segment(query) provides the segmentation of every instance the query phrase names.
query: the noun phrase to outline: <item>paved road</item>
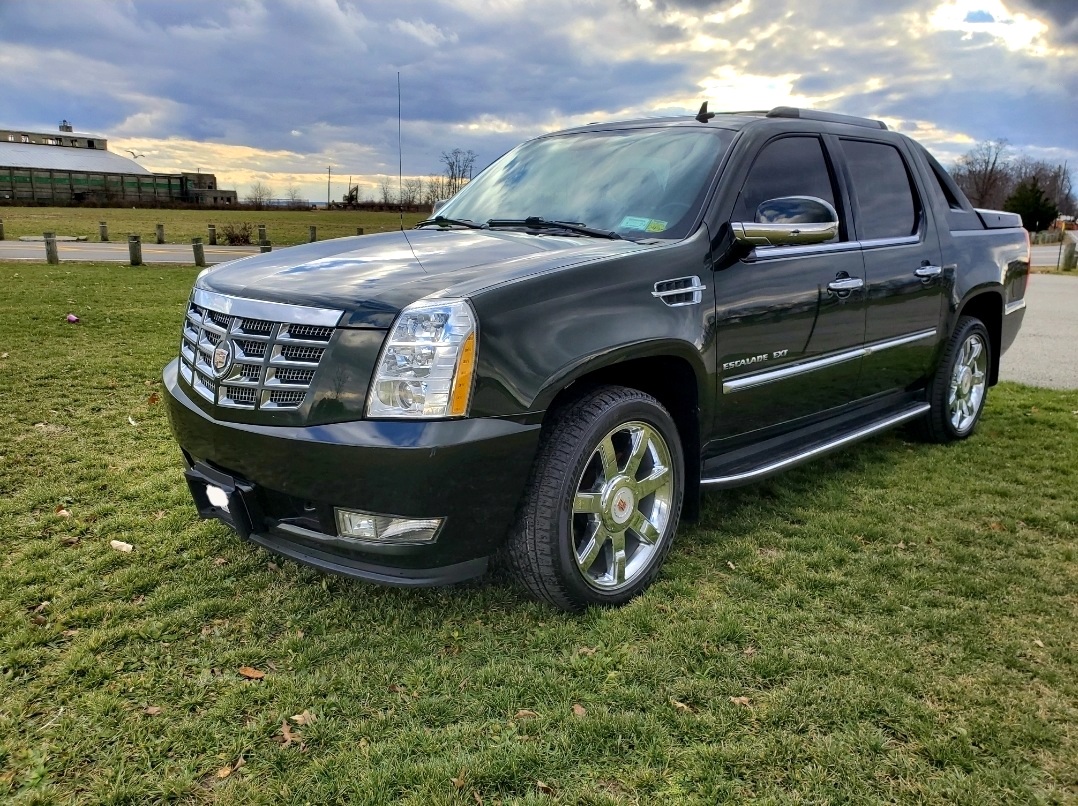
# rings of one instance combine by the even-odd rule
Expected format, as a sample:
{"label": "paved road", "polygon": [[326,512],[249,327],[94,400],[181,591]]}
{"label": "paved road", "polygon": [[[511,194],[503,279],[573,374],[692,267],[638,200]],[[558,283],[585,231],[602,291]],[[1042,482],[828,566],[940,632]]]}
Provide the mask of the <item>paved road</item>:
{"label": "paved road", "polygon": [[[1060,244],[1051,244],[1047,245],[1036,245],[1032,246],[1032,254],[1031,265],[1038,267],[1055,267],[1061,256],[1061,248]],[[1078,232],[1067,232],[1068,239],[1074,242],[1078,242]]]}
{"label": "paved road", "polygon": [[[60,260],[112,262],[128,262],[129,254],[127,241],[112,243],[58,242],[57,247]],[[194,265],[192,246],[188,245],[142,243],[143,263],[182,263]],[[0,246],[0,260],[22,259],[40,261],[46,260],[44,242],[1,241]],[[206,246],[204,248],[207,264],[214,264],[256,253],[259,247],[241,246]]]}
{"label": "paved road", "polygon": [[1027,307],[1021,331],[1015,342],[1002,358],[1000,374],[1002,379],[1038,386],[1078,390],[1078,276],[1050,275],[1031,275],[1026,293]]}

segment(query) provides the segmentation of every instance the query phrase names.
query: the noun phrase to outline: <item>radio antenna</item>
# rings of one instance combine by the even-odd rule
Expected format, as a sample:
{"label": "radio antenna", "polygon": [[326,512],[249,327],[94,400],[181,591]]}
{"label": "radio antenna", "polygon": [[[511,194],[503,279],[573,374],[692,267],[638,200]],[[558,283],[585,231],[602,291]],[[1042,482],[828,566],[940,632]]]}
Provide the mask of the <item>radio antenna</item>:
{"label": "radio antenna", "polygon": [[400,73],[398,70],[397,75],[398,107],[398,156],[399,160],[398,169],[398,204],[400,219],[400,229],[417,263],[423,271],[425,271],[411,243],[403,222],[403,158],[401,132],[401,102]]}
{"label": "radio antenna", "polygon": [[404,231],[403,216],[403,164],[401,130],[401,96],[400,73],[398,70],[397,76],[398,112],[398,155],[399,159],[398,172],[398,203],[400,219],[400,227],[402,232]]}

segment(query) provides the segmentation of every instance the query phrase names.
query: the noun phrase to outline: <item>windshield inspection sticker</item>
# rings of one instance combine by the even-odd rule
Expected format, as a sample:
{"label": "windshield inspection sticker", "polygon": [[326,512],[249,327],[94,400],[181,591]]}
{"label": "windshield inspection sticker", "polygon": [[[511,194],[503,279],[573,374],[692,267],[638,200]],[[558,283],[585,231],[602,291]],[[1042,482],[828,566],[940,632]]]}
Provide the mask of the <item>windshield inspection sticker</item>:
{"label": "windshield inspection sticker", "polygon": [[618,227],[622,229],[637,230],[649,232],[662,232],[667,228],[668,222],[659,220],[642,217],[625,216]]}

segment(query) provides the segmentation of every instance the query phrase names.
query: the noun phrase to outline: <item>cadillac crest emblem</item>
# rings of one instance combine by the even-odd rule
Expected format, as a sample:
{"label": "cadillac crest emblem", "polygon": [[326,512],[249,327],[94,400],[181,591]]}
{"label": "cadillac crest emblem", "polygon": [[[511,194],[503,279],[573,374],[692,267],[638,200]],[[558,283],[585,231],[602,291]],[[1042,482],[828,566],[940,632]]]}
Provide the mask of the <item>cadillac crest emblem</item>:
{"label": "cadillac crest emblem", "polygon": [[232,343],[226,339],[222,339],[217,345],[212,355],[212,367],[215,377],[219,379],[224,377],[230,371],[233,361]]}

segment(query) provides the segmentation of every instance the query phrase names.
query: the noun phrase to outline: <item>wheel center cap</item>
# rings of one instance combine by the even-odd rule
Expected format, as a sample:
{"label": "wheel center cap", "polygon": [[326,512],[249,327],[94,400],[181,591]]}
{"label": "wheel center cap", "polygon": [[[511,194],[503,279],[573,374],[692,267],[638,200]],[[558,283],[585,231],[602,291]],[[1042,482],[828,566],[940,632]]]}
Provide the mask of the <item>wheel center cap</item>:
{"label": "wheel center cap", "polygon": [[969,396],[972,385],[972,374],[969,370],[964,368],[960,375],[958,386],[959,394],[964,398]]}
{"label": "wheel center cap", "polygon": [[610,517],[616,524],[621,525],[627,522],[632,516],[635,506],[635,499],[632,491],[627,487],[621,487],[611,499],[610,510]]}

